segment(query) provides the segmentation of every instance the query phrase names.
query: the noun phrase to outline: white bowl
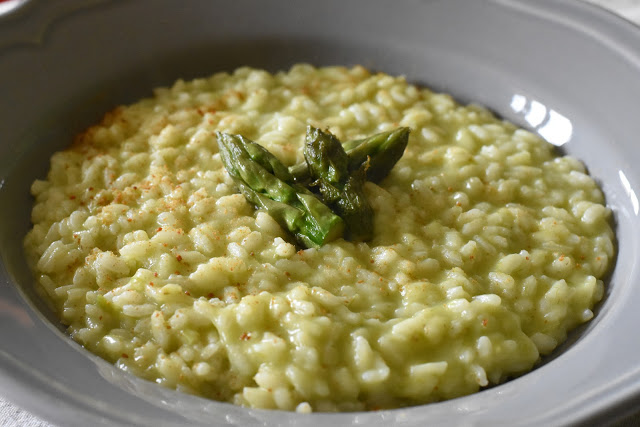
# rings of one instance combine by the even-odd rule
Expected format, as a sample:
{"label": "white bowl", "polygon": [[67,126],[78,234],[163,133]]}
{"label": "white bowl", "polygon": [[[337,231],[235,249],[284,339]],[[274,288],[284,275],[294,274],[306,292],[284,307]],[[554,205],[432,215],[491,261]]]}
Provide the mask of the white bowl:
{"label": "white bowl", "polygon": [[[600,9],[570,0],[449,0],[445,1],[331,0],[313,2],[192,0],[179,3],[171,0],[71,0],[56,2],[21,0],[0,16],[0,249],[0,393],[44,418],[65,425],[362,425],[560,425],[583,422],[603,423],[634,410],[640,399],[640,341],[634,336],[640,322],[639,238],[640,147],[636,141],[640,134],[637,104],[640,97],[640,30]],[[304,415],[277,411],[252,410],[189,396],[134,378],[89,353],[70,340],[34,292],[34,281],[25,265],[21,242],[29,226],[29,183],[46,172],[48,157],[112,107],[150,94],[153,87],[169,84],[178,77],[191,78],[246,65],[282,70],[295,63],[360,65],[394,74],[405,74],[408,80],[454,94],[460,101],[482,103],[502,116],[531,129],[584,162],[602,187],[615,218],[619,250],[614,271],[607,281],[607,293],[595,319],[572,335],[570,341],[532,372],[510,382],[467,397],[412,408],[366,413]]]}

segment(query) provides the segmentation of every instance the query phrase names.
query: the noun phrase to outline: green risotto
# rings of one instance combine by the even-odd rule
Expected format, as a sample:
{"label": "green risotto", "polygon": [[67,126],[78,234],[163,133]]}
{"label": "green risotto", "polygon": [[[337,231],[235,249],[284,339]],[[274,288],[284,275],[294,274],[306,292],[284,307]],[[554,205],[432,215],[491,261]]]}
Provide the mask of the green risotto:
{"label": "green risotto", "polygon": [[[272,74],[249,67],[155,90],[153,97],[108,113],[102,122],[83,132],[69,149],[53,155],[47,179],[33,182],[33,227],[24,240],[27,256],[43,292],[76,342],[132,374],[185,392],[249,407],[309,411],[355,411],[402,407],[458,397],[524,373],[565,340],[569,330],[593,317],[592,309],[605,293],[602,280],[614,255],[614,237],[601,191],[576,158],[556,156],[552,145],[475,105],[461,106],[449,96],[408,84],[405,79],[355,68],[294,65],[289,71]],[[403,127],[411,129],[404,154],[381,182],[363,181],[361,190],[373,211],[368,239],[334,239],[311,249],[299,245],[269,211],[248,201],[223,165],[218,142],[219,134],[241,135],[261,145],[288,168],[303,163],[306,126],[328,131],[340,141],[352,141]]]}

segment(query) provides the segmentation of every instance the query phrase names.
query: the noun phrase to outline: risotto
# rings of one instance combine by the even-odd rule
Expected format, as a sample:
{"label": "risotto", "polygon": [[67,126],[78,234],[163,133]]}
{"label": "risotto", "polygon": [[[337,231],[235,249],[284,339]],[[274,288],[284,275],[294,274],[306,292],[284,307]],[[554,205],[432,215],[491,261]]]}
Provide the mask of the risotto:
{"label": "risotto", "polygon": [[[155,90],[153,97],[108,113],[101,123],[83,132],[69,149],[53,155],[47,179],[33,182],[33,226],[24,241],[27,256],[45,296],[77,342],[126,371],[159,384],[193,394],[250,407],[301,411],[354,411],[407,406],[459,397],[526,372],[567,337],[568,331],[593,317],[592,307],[604,296],[603,277],[614,255],[614,238],[602,193],[579,160],[555,155],[552,146],[534,135],[503,121],[477,105],[460,106],[449,96],[408,84],[405,79],[355,68],[294,65],[289,71],[272,74],[249,67]],[[215,132],[238,133],[261,144],[289,167],[302,161],[306,125],[329,130],[343,142],[403,126],[412,128],[406,150],[387,178],[377,184],[366,182],[364,189],[375,215],[373,238],[362,243],[339,239],[314,249],[299,248],[267,212],[253,207],[238,190],[221,161]]]}

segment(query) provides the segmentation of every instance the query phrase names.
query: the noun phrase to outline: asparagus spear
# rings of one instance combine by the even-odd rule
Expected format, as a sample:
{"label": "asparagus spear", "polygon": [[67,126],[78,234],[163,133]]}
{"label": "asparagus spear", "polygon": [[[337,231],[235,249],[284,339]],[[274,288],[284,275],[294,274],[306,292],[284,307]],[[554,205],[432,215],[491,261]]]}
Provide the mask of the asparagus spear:
{"label": "asparagus spear", "polygon": [[310,174],[313,179],[321,179],[326,180],[331,183],[338,183],[343,186],[349,176],[349,158],[338,139],[332,134],[310,126],[308,126],[305,140],[304,155]]}
{"label": "asparagus spear", "polygon": [[351,240],[366,240],[372,237],[373,231],[373,211],[364,194],[364,185],[369,162],[365,161],[355,172],[349,173],[349,159],[339,140],[333,134],[308,126],[304,154],[311,177],[314,181],[312,185],[317,185],[324,200],[345,222],[348,236]]}
{"label": "asparagus spear", "polygon": [[274,156],[258,144],[239,135],[233,135],[217,132],[217,138],[222,160],[228,172],[232,176],[247,199],[256,206],[265,210],[297,239],[299,243],[306,247],[318,247],[329,241],[342,236],[344,227],[343,220],[305,188],[296,184],[290,185],[293,180],[286,167]]}
{"label": "asparagus spear", "polygon": [[299,193],[297,193],[298,199],[305,211],[302,224],[300,226],[300,232],[296,233],[297,239],[307,247],[318,247],[326,243],[344,236],[345,223],[341,217],[334,214],[330,208],[321,201],[307,189],[301,188]]}
{"label": "asparagus spear", "polygon": [[[363,139],[348,141],[343,144],[343,148],[347,153],[349,160],[349,171],[352,172],[358,169],[369,159],[369,166],[366,172],[366,178],[371,181],[378,182],[385,178],[403,154],[407,144],[409,135],[410,129],[406,127],[401,127],[391,131],[379,133]],[[309,181],[310,177],[308,166],[306,163],[301,163],[289,168],[291,174],[297,182],[305,182]]]}
{"label": "asparagus spear", "polygon": [[[281,170],[286,168],[277,158],[257,144],[239,135],[225,134],[218,132],[217,136],[221,154],[229,172],[234,178],[242,180],[253,190],[264,193],[271,199],[283,202],[287,202],[295,199],[295,192],[291,186],[275,175],[274,170],[278,175],[282,176]],[[248,153],[250,149],[253,156]],[[272,164],[276,164],[275,170]],[[277,166],[278,162],[282,167]]]}
{"label": "asparagus spear", "polygon": [[236,136],[242,141],[244,147],[251,158],[270,172],[274,174],[277,178],[286,182],[293,182],[293,178],[287,167],[282,164],[276,157],[263,147],[261,145],[254,143],[240,135]]}
{"label": "asparagus spear", "polygon": [[401,127],[392,131],[380,133],[358,141],[347,142],[348,146],[353,145],[355,146],[347,152],[349,156],[349,167],[352,171],[358,169],[369,158],[369,166],[366,172],[366,179],[373,182],[379,182],[387,176],[393,167],[402,156],[407,145],[410,131],[409,127]]}

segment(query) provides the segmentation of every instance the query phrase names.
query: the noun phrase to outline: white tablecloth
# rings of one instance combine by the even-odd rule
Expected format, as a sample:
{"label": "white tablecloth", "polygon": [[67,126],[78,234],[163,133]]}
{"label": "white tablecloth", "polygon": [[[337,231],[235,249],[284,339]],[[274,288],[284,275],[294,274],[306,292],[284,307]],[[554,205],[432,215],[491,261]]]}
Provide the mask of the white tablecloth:
{"label": "white tablecloth", "polygon": [[[3,427],[53,427],[53,425],[39,418],[9,402],[0,398],[0,425]],[[585,0],[612,10],[632,21],[640,25],[640,0]],[[640,426],[640,415],[618,423],[618,427],[625,427]]]}

